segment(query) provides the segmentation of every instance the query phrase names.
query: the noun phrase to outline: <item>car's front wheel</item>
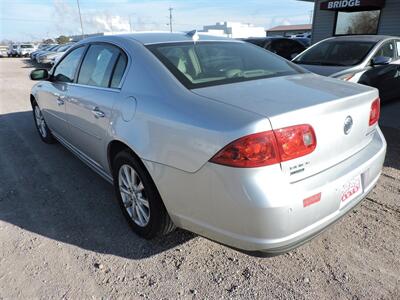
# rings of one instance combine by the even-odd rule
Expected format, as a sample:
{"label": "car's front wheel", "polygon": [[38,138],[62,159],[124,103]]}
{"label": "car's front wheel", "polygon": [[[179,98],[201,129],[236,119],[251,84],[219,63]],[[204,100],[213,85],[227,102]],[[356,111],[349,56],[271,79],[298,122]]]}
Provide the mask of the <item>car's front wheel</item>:
{"label": "car's front wheel", "polygon": [[46,123],[40,108],[36,102],[32,103],[34,121],[38,132],[42,140],[46,143],[51,144],[56,142],[54,141],[56,141]]}
{"label": "car's front wheel", "polygon": [[168,214],[157,189],[149,174],[141,162],[128,151],[123,151],[116,155],[113,165],[114,184],[116,195],[119,201],[122,211],[135,233],[142,237],[149,239],[158,236],[167,234],[175,229],[174,225]]}

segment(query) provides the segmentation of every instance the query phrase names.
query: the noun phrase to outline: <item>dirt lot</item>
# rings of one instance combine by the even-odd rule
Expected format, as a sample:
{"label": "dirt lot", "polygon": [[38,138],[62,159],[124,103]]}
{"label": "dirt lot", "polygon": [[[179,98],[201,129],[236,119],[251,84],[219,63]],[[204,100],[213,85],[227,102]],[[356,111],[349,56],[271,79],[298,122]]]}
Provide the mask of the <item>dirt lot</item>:
{"label": "dirt lot", "polygon": [[0,299],[19,298],[76,298],[187,299],[243,298],[250,299],[283,298],[295,299],[400,299],[400,102],[383,106],[382,123],[389,146],[383,174],[378,185],[358,208],[313,241],[290,253],[272,258],[251,257],[180,229],[164,238],[149,242],[135,236],[127,225],[114,198],[112,187],[59,144],[49,146],[41,142],[34,128],[29,101],[29,91],[32,84],[28,79],[31,67],[26,59],[0,59],[0,295]]}

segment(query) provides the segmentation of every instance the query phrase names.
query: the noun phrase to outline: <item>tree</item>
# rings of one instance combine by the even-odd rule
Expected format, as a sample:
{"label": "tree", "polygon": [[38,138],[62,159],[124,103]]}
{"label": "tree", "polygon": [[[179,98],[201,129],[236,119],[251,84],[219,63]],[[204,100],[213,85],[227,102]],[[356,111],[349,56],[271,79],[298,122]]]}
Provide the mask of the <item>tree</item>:
{"label": "tree", "polygon": [[50,39],[43,39],[42,43],[45,44],[53,44],[56,42],[54,40],[49,38]]}
{"label": "tree", "polygon": [[66,36],[62,35],[57,38],[56,39],[57,43],[60,44],[64,44],[70,42],[70,39]]}
{"label": "tree", "polygon": [[350,34],[376,34],[378,24],[379,20],[379,13],[378,13],[374,11],[366,11],[368,12],[363,12],[356,15],[352,18],[351,22],[351,26],[349,26],[347,33]]}

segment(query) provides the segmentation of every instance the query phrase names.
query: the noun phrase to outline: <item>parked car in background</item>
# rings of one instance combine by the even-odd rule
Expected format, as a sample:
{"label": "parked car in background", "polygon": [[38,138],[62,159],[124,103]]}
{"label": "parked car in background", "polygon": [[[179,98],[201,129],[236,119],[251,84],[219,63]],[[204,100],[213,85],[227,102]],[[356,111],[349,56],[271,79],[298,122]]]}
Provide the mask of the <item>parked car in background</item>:
{"label": "parked car in background", "polygon": [[379,89],[382,101],[394,99],[400,99],[400,38],[396,37],[373,35],[358,36],[346,36],[329,38],[314,45],[292,60],[293,62],[317,74],[328,76],[352,82],[368,85]]}
{"label": "parked car in background", "polygon": [[8,46],[6,46],[0,45],[0,57],[7,57],[8,55]]}
{"label": "parked car in background", "polygon": [[290,60],[305,50],[306,48],[302,43],[295,40],[289,38],[279,37],[265,37],[261,38],[254,38],[242,39],[245,41],[254,44],[272,52],[286,59]]}
{"label": "parked car in background", "polygon": [[297,34],[291,37],[304,38],[311,39],[312,35],[310,32],[306,32],[308,33]]}
{"label": "parked car in background", "polygon": [[55,53],[47,55],[47,59],[50,60],[49,64],[54,65],[65,53],[69,49],[75,44],[73,43],[70,43],[63,45],[60,47],[58,49]]}
{"label": "parked car in background", "polygon": [[31,53],[31,59],[36,62],[37,62],[36,57],[37,59],[37,56],[49,51],[51,51],[57,47],[58,46],[60,45],[56,44],[49,44]]}
{"label": "parked car in background", "polygon": [[301,43],[306,48],[310,47],[311,45],[311,39],[306,37],[293,37],[292,39],[297,41]]}
{"label": "parked car in background", "polygon": [[10,44],[8,50],[8,56],[11,57],[16,57],[17,55],[17,49],[18,45],[16,44]]}
{"label": "parked car in background", "polygon": [[378,90],[366,86],[353,84],[313,74],[278,56],[245,42],[210,36],[193,33],[147,33],[89,38],[75,44],[50,71],[39,69],[32,71],[31,79],[41,81],[32,88],[30,97],[36,128],[42,140],[47,143],[59,141],[110,182],[114,183],[115,193],[126,219],[138,235],[149,238],[168,233],[178,226],[234,247],[251,251],[263,251],[276,254],[287,251],[309,240],[350,211],[372,190],[380,175],[385,157],[386,143],[378,125],[379,107]]}
{"label": "parked car in background", "polygon": [[37,48],[37,50],[43,50],[43,49],[48,47],[48,46],[52,44],[40,44]]}
{"label": "parked car in background", "polygon": [[18,57],[29,57],[32,52],[36,50],[35,46],[32,44],[19,44],[16,51]]}
{"label": "parked car in background", "polygon": [[50,58],[51,56],[57,53],[58,49],[64,45],[57,45],[53,47],[40,53],[35,56],[36,62],[40,64],[50,64],[51,60]]}

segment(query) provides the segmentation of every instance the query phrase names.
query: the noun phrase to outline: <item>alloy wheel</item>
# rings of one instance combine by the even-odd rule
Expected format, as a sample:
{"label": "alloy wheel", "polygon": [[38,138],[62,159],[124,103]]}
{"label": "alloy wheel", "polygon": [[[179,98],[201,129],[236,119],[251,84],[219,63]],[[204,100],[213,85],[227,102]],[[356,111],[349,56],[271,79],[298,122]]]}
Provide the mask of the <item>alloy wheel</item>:
{"label": "alloy wheel", "polygon": [[125,208],[127,212],[130,217],[138,226],[145,227],[149,223],[150,217],[150,209],[149,202],[146,196],[145,188],[141,179],[138,174],[133,168],[133,167],[127,164],[125,164],[120,167],[118,174],[118,184],[121,197]]}
{"label": "alloy wheel", "polygon": [[34,111],[35,109],[35,119],[38,130],[42,137],[45,138],[47,137],[47,130],[45,121],[40,109],[36,104]]}

